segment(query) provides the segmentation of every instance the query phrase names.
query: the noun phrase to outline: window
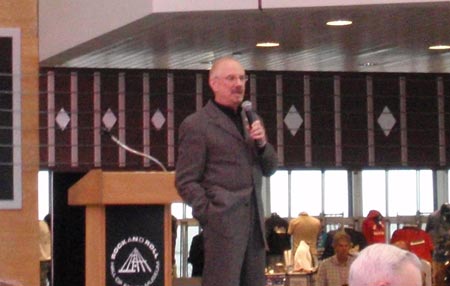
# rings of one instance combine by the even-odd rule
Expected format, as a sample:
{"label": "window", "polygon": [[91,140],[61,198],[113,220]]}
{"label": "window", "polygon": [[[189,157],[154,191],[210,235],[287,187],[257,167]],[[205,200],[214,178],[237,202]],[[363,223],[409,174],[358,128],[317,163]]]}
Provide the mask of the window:
{"label": "window", "polygon": [[365,217],[368,214],[370,210],[377,210],[384,216],[386,216],[386,170],[363,170],[362,173],[362,212]]}
{"label": "window", "polygon": [[365,170],[362,173],[362,183],[363,213],[365,216],[371,210],[378,210],[383,216],[407,216],[416,215],[418,210],[422,213],[428,213],[433,211],[433,172],[429,170]]}
{"label": "window", "polygon": [[333,170],[329,171],[324,171],[324,208],[323,212],[326,214],[338,214],[342,213],[345,218],[349,215],[348,212],[349,207],[348,202],[348,196],[349,192],[348,187],[348,180],[347,171],[339,170]]}
{"label": "window", "polygon": [[192,213],[192,208],[186,204],[184,203],[172,203],[171,207],[171,211],[172,215],[176,217],[178,219],[193,218]]}
{"label": "window", "polygon": [[291,171],[291,217],[296,217],[299,213],[304,211],[313,216],[319,216],[322,211],[322,188],[321,179],[322,173],[318,170],[312,170],[308,171]]}
{"label": "window", "polygon": [[318,216],[323,212],[331,214],[342,213],[348,216],[348,186],[347,171],[343,170],[335,170],[323,172],[319,170],[296,170],[294,171],[278,171],[270,178],[270,204],[271,208],[270,212],[275,212],[284,217],[296,217],[299,213],[304,211],[313,216]]}
{"label": "window", "polygon": [[289,200],[288,196],[289,176],[288,171],[278,171],[270,177],[270,212],[275,212],[282,217],[289,217]]}
{"label": "window", "polygon": [[199,228],[195,220],[192,219],[192,208],[184,203],[171,203],[171,214],[177,218],[177,238],[176,238],[174,255],[175,257],[176,269],[177,277],[190,276],[186,274],[191,272],[191,266],[187,262],[187,256],[192,238],[196,234],[199,232]]}
{"label": "window", "polygon": [[388,216],[409,215],[415,215],[418,209],[417,207],[416,192],[416,170],[389,170],[388,173],[388,182],[388,198],[387,202],[388,206]]}
{"label": "window", "polygon": [[450,184],[448,183],[448,179],[450,176],[450,170],[447,171],[447,176],[446,180],[447,184],[447,198],[450,198]]}
{"label": "window", "polygon": [[39,218],[40,220],[44,219],[45,216],[50,213],[50,206],[49,208],[50,200],[50,173],[47,171],[39,171],[38,174],[38,210]]}
{"label": "window", "polygon": [[420,179],[418,183],[420,192],[419,193],[419,208],[418,208],[421,213],[430,213],[434,211],[434,207],[433,182],[433,174],[432,170],[420,170],[418,179]]}

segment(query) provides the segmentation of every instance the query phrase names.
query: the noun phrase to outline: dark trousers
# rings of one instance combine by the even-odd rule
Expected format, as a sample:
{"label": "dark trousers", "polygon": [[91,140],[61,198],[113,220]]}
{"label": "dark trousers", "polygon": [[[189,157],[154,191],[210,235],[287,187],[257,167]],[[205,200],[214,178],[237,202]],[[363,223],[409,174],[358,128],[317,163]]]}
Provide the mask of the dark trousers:
{"label": "dark trousers", "polygon": [[258,217],[256,211],[254,200],[248,208],[251,215],[243,216],[248,219],[243,219],[242,225],[238,226],[241,231],[230,237],[225,236],[218,232],[205,226],[204,229],[205,262],[202,280],[202,286],[265,286],[265,275],[264,271],[265,265],[265,249],[261,230],[257,221]]}

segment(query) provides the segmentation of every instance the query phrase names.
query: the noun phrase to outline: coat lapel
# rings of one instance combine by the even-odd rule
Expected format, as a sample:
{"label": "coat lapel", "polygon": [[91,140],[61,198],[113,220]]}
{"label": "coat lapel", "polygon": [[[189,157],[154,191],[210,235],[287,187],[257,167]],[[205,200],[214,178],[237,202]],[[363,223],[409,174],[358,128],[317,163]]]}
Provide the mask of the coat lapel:
{"label": "coat lapel", "polygon": [[[240,140],[240,141],[244,141],[244,140],[237,128],[227,115],[225,114],[216,106],[210,100],[205,107],[205,109],[208,115],[211,119],[211,123],[222,129],[234,137]],[[245,129],[244,133],[246,137],[249,137]]]}

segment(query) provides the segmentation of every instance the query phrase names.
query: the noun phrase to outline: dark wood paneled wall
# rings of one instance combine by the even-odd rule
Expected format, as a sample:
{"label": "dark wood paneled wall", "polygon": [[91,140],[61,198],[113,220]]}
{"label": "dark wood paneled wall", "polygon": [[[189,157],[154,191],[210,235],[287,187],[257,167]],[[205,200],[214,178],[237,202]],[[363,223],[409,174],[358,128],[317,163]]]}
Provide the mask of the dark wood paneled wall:
{"label": "dark wood paneled wall", "polygon": [[[281,167],[289,168],[343,168],[356,169],[368,167],[381,168],[387,167],[448,168],[450,133],[450,79],[449,74],[335,73],[279,72],[249,71],[250,79],[247,85],[247,95],[260,115],[264,118],[269,138],[277,148]],[[117,119],[109,132],[131,147],[157,158],[169,169],[173,169],[176,160],[177,130],[183,119],[205,104],[212,96],[207,79],[207,71],[190,71],[83,69],[43,68],[40,78],[40,155],[42,168],[84,171],[96,167],[108,169],[159,169],[144,158],[126,152],[115,144],[102,130],[105,126],[104,117],[109,111]],[[70,121],[63,130],[54,119],[65,112]],[[288,126],[290,116],[297,120],[297,128]]]}

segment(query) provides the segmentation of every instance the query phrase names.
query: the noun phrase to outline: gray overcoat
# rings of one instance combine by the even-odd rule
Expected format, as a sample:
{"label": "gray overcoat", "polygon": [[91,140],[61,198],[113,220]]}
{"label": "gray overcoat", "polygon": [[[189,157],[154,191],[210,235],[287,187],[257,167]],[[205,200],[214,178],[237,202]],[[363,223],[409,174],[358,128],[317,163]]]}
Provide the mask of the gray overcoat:
{"label": "gray overcoat", "polygon": [[[217,257],[229,257],[229,260],[215,266],[228,269],[236,264],[240,267],[243,262],[246,249],[239,248],[239,244],[246,245],[249,233],[254,236],[251,241],[259,241],[262,249],[266,245],[264,233],[264,214],[261,195],[262,176],[269,176],[275,172],[277,165],[276,151],[268,142],[263,151],[258,153],[253,140],[249,137],[246,128],[244,138],[231,119],[210,100],[204,108],[186,118],[181,125],[179,131],[179,145],[176,169],[176,186],[180,195],[186,203],[192,207],[193,215],[200,223],[205,232],[205,240],[213,240],[216,244],[213,251]],[[216,286],[221,282],[228,286],[237,285],[234,280],[226,280],[224,269],[217,270],[216,275],[220,271],[222,279],[210,283]],[[251,214],[249,206],[256,210],[257,216],[256,221],[251,221]],[[257,232],[249,232],[252,224],[260,225]],[[203,275],[208,275],[209,270]]]}

